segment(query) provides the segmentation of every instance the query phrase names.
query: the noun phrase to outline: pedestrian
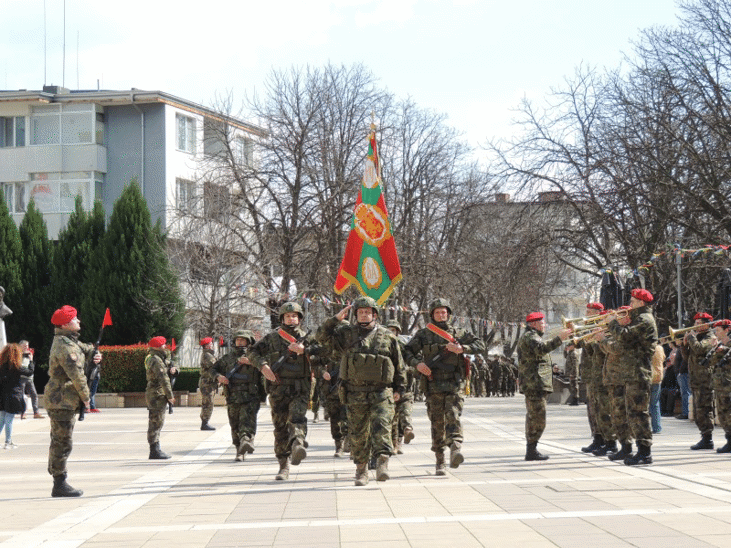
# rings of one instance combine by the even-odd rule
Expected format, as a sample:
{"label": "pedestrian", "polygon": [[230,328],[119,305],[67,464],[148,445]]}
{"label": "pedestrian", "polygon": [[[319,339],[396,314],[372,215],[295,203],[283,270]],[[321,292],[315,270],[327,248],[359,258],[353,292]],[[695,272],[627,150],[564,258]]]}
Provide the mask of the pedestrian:
{"label": "pedestrian", "polygon": [[650,404],[649,408],[650,412],[652,430],[653,434],[658,434],[662,431],[661,420],[660,397],[664,371],[665,352],[662,346],[657,344],[652,359],[652,367],[651,390]]}
{"label": "pedestrian", "polygon": [[169,376],[177,374],[177,368],[174,367],[167,351],[167,342],[164,336],[154,336],[148,343],[148,353],[144,361],[147,384],[145,395],[148,411],[148,425],[147,440],[150,448],[149,459],[168,459],[172,456],[161,450],[159,438],[165,419],[168,404],[174,404],[175,400]]}
{"label": "pedestrian", "polygon": [[[21,340],[18,344],[20,345],[23,353],[23,368],[29,370],[29,374],[21,377],[23,385],[23,394],[29,396],[34,415],[34,419],[41,419],[46,417],[40,411],[38,404],[38,396],[34,382],[34,373],[35,369],[34,356],[34,350],[30,348],[27,340]],[[20,416],[25,419],[25,412]]]}
{"label": "pedestrian", "polygon": [[15,414],[24,413],[26,405],[24,398],[22,377],[33,373],[23,366],[22,349],[20,345],[11,343],[5,346],[0,353],[0,426],[5,432],[5,440],[4,449],[14,449],[18,446],[12,441],[12,428]]}

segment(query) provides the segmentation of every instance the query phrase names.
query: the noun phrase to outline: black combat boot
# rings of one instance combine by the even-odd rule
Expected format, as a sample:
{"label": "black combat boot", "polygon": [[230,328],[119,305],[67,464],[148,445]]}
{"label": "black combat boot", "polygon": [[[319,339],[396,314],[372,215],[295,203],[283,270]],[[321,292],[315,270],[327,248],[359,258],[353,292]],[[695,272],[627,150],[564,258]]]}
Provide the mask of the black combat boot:
{"label": "black combat boot", "polygon": [[364,486],[368,484],[369,478],[368,466],[367,463],[356,464],[355,486]]}
{"label": "black combat boot", "polygon": [[589,446],[583,447],[582,446],[581,451],[586,453],[590,453],[604,445],[604,438],[600,435],[595,435],[592,442]]}
{"label": "black combat boot", "polygon": [[159,442],[155,442],[150,444],[150,450],[149,459],[170,459],[172,456],[166,453],[161,450]]}
{"label": "black combat boot", "polygon": [[200,430],[201,429],[203,431],[215,431],[216,429],[210,425],[208,421],[202,421]]}
{"label": "black combat boot", "polygon": [[292,445],[291,456],[291,464],[294,466],[299,465],[301,461],[305,459],[307,455],[307,453],[304,445],[297,440],[295,440]]}
{"label": "black combat boot", "polygon": [[716,450],[717,453],[730,453],[731,451],[731,435],[726,435],[726,440],[727,440],[726,444],[722,447]]}
{"label": "black combat boot", "polygon": [[714,444],[712,438],[712,434],[703,434],[701,440],[696,444],[690,447],[691,450],[695,450],[714,449]]}
{"label": "black combat boot", "polygon": [[280,468],[276,476],[275,475],[275,480],[281,481],[289,479],[289,457],[288,457],[278,459],[279,461]]}
{"label": "black combat boot", "polygon": [[461,444],[458,442],[453,442],[450,446],[450,468],[458,468],[460,464],[464,462],[464,457],[461,452]]}
{"label": "black combat boot", "polygon": [[527,445],[525,459],[527,461],[544,461],[549,459],[549,456],[541,453],[537,450],[537,442],[533,443],[528,443]]}
{"label": "black combat boot", "polygon": [[618,451],[618,448],[616,440],[612,440],[601,447],[593,451],[592,454],[596,456],[606,456],[609,452],[613,453]]}
{"label": "black combat boot", "polygon": [[579,404],[579,398],[576,396],[572,396],[569,401],[568,404],[568,405],[573,406],[578,406]]}
{"label": "black combat boot", "polygon": [[624,464],[629,466],[642,465],[647,465],[652,464],[653,460],[651,454],[651,450],[650,446],[644,445],[638,445],[638,450],[636,454],[628,457],[624,459]]}
{"label": "black combat boot", "polygon": [[443,449],[441,449],[435,453],[436,457],[436,466],[435,475],[440,476],[446,476],[446,468],[445,455]]}
{"label": "black combat boot", "polygon": [[67,475],[65,473],[54,477],[54,485],[51,493],[52,497],[78,497],[82,495],[84,491],[71,487],[66,481]]}
{"label": "black combat boot", "polygon": [[391,478],[388,471],[389,455],[380,455],[377,459],[377,464],[376,477],[377,481],[386,481]]}
{"label": "black combat boot", "polygon": [[624,461],[624,459],[632,455],[632,443],[622,443],[621,449],[608,455],[608,459],[612,461]]}

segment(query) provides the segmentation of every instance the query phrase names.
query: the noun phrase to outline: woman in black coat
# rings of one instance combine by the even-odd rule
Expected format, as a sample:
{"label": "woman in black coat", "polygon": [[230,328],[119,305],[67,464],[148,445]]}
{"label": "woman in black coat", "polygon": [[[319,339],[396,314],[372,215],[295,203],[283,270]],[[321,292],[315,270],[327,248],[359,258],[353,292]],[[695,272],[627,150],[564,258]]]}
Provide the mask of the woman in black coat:
{"label": "woman in black coat", "polygon": [[22,367],[22,350],[19,344],[13,344],[6,345],[0,352],[0,429],[5,429],[5,442],[4,449],[13,449],[17,447],[12,440],[12,425],[15,414],[25,413],[25,404],[21,376],[30,374],[28,370]]}

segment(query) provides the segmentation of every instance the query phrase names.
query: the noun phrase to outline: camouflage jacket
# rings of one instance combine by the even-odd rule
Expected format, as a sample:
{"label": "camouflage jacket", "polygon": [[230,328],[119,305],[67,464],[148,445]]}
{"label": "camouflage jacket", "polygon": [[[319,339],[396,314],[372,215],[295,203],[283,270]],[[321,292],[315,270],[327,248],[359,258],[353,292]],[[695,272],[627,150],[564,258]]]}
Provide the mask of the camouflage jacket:
{"label": "camouflage jacket", "polygon": [[215,387],[216,383],[216,373],[214,369],[215,360],[214,351],[207,349],[203,349],[200,362],[200,375],[199,386],[212,385]]}
{"label": "camouflage jacket", "polygon": [[630,372],[626,370],[621,354],[621,349],[617,342],[613,340],[605,340],[598,343],[598,346],[606,357],[604,366],[603,379],[603,384],[614,386],[622,386],[633,379]]}
{"label": "camouflage jacket", "polygon": [[[224,395],[229,403],[242,403],[246,401],[253,401],[261,398],[264,391],[264,378],[261,372],[254,365],[244,364],[239,365],[238,361],[240,357],[249,354],[246,350],[242,351],[238,349],[234,349],[216,361],[213,367],[214,376],[221,375],[229,377],[229,384],[224,386]],[[235,369],[237,371],[232,374]]]}
{"label": "camouflage jacket", "polygon": [[273,368],[279,359],[285,357],[281,367],[275,372],[279,380],[278,384],[271,386],[295,386],[298,392],[309,392],[313,370],[310,361],[310,356],[320,352],[320,346],[314,343],[314,338],[306,333],[300,326],[293,327],[283,325],[279,328],[297,339],[304,338],[305,351],[300,355],[289,352],[288,347],[290,343],[281,336],[278,329],[267,334],[253,345],[248,352],[248,356],[253,365],[260,370],[265,364]]}
{"label": "camouflage jacket", "polygon": [[579,364],[579,369],[582,380],[586,383],[589,383],[592,375],[593,363],[593,354],[597,348],[597,344],[583,340],[577,342],[576,347],[582,349],[582,352]]}
{"label": "camouflage jacket", "polygon": [[165,351],[152,348],[150,348],[144,362],[146,373],[147,386],[146,389],[146,399],[148,400],[160,397],[164,397],[169,400],[173,398],[173,394],[168,372],[173,363],[168,361],[168,357]]}
{"label": "camouflage jacket", "polygon": [[78,342],[78,332],[68,331],[56,328],[49,358],[49,380],[45,388],[44,396],[46,409],[53,410],[61,409],[72,410],[79,409],[82,401],[89,401],[90,395],[84,370],[85,361],[87,356],[94,352],[94,345]]}
{"label": "camouflage jacket", "polygon": [[445,367],[444,369],[432,367],[432,378],[427,383],[427,392],[452,392],[460,390],[464,385],[467,365],[466,354],[482,354],[485,350],[484,342],[465,329],[459,328],[448,322],[433,324],[450,334],[464,349],[462,355],[444,350],[449,341],[427,328],[423,328],[416,332],[403,349],[406,364],[415,369],[420,362],[427,364],[436,356],[441,354],[444,356],[440,360]]}
{"label": "camouflage jacket", "polygon": [[710,367],[713,373],[713,388],[716,392],[717,396],[723,395],[728,398],[731,393],[731,347],[720,345],[713,352],[710,361]]}
{"label": "camouflage jacket", "polygon": [[576,349],[572,350],[565,350],[565,374],[571,378],[574,377],[578,377],[579,373],[579,360],[576,354]]}
{"label": "camouflage jacket", "polygon": [[688,361],[690,385],[694,389],[705,387],[711,387],[713,371],[709,364],[710,358],[706,359],[707,355],[715,346],[717,342],[712,332],[709,330],[696,335],[691,331],[688,336],[688,344],[689,352]]}
{"label": "camouflage jacket", "polygon": [[617,343],[620,350],[623,369],[628,375],[629,382],[640,381],[650,383],[652,375],[651,364],[658,338],[657,329],[654,317],[649,307],[645,305],[629,311],[630,323],[624,327],[615,320],[610,322],[608,328]]}
{"label": "camouflage jacket", "polygon": [[542,339],[542,333],[528,326],[519,341],[517,347],[518,361],[519,387],[521,393],[553,392],[552,364],[549,354],[563,343],[558,335],[545,343]]}

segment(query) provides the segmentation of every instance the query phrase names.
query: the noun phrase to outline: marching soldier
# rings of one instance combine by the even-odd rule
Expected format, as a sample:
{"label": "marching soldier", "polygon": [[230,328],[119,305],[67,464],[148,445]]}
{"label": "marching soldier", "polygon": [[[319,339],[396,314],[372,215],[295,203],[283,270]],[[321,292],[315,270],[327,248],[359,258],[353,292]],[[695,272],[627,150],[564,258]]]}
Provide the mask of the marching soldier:
{"label": "marching soldier", "polygon": [[345,452],[349,451],[347,413],[346,406],[341,402],[338,389],[341,383],[340,372],[340,356],[332,348],[331,344],[323,344],[322,353],[317,360],[322,364],[319,368],[319,375],[323,381],[320,386],[320,400],[330,423],[330,430],[335,446],[334,458],[342,458]]}
{"label": "marching soldier", "polygon": [[270,383],[270,400],[275,442],[274,448],[280,467],[276,480],[288,480],[290,463],[296,467],[307,455],[306,449],[307,421],[306,412],[308,407],[311,389],[312,369],[309,359],[310,355],[317,354],[317,348],[312,346],[313,340],[300,326],[304,316],[301,306],[294,302],[286,302],[279,310],[280,328],[266,335],[253,346],[249,354],[252,364],[259,369]]}
{"label": "marching soldier", "polygon": [[385,481],[390,478],[388,470],[389,457],[394,453],[391,433],[394,414],[394,403],[400,399],[405,390],[406,381],[403,362],[397,339],[389,330],[377,324],[378,309],[375,301],[369,297],[359,297],[352,304],[356,318],[356,325],[351,325],[345,318],[351,306],[346,307],[333,317],[329,319],[318,329],[317,340],[323,344],[332,344],[336,351],[341,353],[341,398],[347,408],[351,445],[351,455],[356,466],[355,486],[365,486],[368,482],[368,461],[371,454],[377,459],[376,481]]}
{"label": "marching soldier", "polygon": [[217,376],[215,380],[224,386],[223,392],[226,399],[228,419],[231,430],[232,442],[236,449],[235,461],[243,461],[246,454],[254,453],[254,441],[257,429],[257,418],[260,407],[266,396],[263,376],[247,357],[247,348],[254,344],[255,340],[253,333],[247,330],[240,330],[235,333],[233,350],[214,363],[213,372]]}
{"label": "marching soldier", "polygon": [[717,405],[717,414],[721,425],[724,430],[727,442],[723,447],[716,449],[717,453],[731,453],[731,319],[722,319],[713,324],[715,334],[719,343],[712,352],[710,359],[710,367],[713,372],[713,386],[715,393]]}
{"label": "marching soldier", "polygon": [[463,432],[460,419],[464,403],[463,392],[468,372],[465,354],[474,354],[481,353],[485,350],[484,342],[468,331],[456,328],[449,320],[453,312],[445,299],[436,299],[430,305],[429,315],[432,321],[426,327],[418,331],[405,346],[404,353],[406,363],[423,375],[422,381],[426,387],[427,412],[431,423],[432,449],[436,458],[436,475],[446,475],[444,448],[448,446],[450,450],[450,468],[457,468],[464,460],[461,450],[463,439]]}
{"label": "marching soldier", "polygon": [[208,431],[216,430],[209,423],[213,409],[213,398],[218,385],[213,368],[215,361],[213,346],[213,340],[210,336],[200,340],[202,351],[200,363],[200,371],[199,388],[201,395],[201,430]]}
{"label": "marching soldier", "polygon": [[84,371],[85,358],[94,352],[93,361],[97,364],[101,362],[101,354],[95,351],[93,345],[78,342],[81,323],[75,308],[65,305],[53,313],[51,323],[55,326],[54,337],[49,358],[49,380],[45,388],[44,400],[51,427],[51,440],[49,450],[48,471],[54,480],[54,485],[51,493],[53,497],[77,497],[82,495],[83,491],[72,487],[66,482],[67,474],[67,461],[72,449],[72,437],[77,413],[82,406],[87,407],[90,402],[90,394]]}
{"label": "marching soldier", "polygon": [[526,403],[526,461],[542,461],[550,458],[537,450],[537,444],[541,437],[546,425],[546,407],[548,395],[553,391],[552,366],[549,353],[560,347],[562,343],[571,333],[571,329],[562,329],[557,336],[546,342],[541,339],[545,330],[545,323],[544,314],[540,312],[534,312],[527,315],[526,320],[527,327],[520,339],[517,348],[520,392],[524,394]]}
{"label": "marching soldier", "polygon": [[710,314],[698,312],[694,317],[697,335],[691,331],[684,336],[683,344],[689,349],[688,363],[691,389],[693,394],[693,409],[695,422],[702,436],[700,441],[691,447],[692,450],[713,449],[714,445],[712,438],[713,426],[713,402],[712,377],[713,373],[709,365],[709,361],[704,359],[710,350],[718,343],[709,328],[709,323],[713,319]]}
{"label": "marching soldier", "polygon": [[[408,444],[415,438],[412,422],[412,415],[414,399],[412,388],[414,380],[414,371],[411,367],[405,366],[406,386],[405,391],[395,404],[395,408],[392,432],[392,438],[395,454],[403,454],[402,443]],[[395,319],[388,322],[386,326],[396,337],[399,343],[399,347],[403,354],[404,345],[399,338],[401,331],[401,324]]]}
{"label": "marching soldier", "polygon": [[161,336],[155,336],[148,342],[149,350],[144,362],[146,373],[147,384],[145,396],[148,410],[148,427],[147,440],[150,447],[149,459],[168,459],[172,457],[161,450],[159,441],[160,433],[164,424],[166,412],[169,404],[175,403],[169,376],[177,374],[177,368],[174,367],[167,351],[166,338]]}

